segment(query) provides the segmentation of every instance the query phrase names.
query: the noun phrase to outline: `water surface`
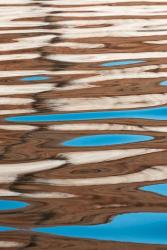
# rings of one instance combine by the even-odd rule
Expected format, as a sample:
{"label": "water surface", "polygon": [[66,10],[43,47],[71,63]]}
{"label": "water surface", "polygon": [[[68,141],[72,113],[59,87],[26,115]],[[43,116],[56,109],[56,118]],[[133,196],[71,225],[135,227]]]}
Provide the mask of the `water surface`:
{"label": "water surface", "polygon": [[160,85],[163,86],[167,86],[167,80],[160,82]]}
{"label": "water surface", "polygon": [[34,229],[34,231],[48,234],[68,237],[72,237],[90,239],[110,241],[114,241],[136,243],[154,244],[167,245],[167,213],[143,212],[139,213],[129,213],[115,216],[112,220],[105,224],[92,225],[88,225],[64,226],[42,227]]}
{"label": "water surface", "polygon": [[151,140],[154,138],[150,136],[141,135],[127,134],[104,134],[102,135],[95,135],[78,137],[70,140],[63,143],[64,146],[85,147],[102,146],[106,146],[123,144],[139,142]]}
{"label": "water surface", "polygon": [[[28,0],[0,0],[0,152],[0,246],[8,248],[3,242],[19,242],[20,246],[12,246],[12,250],[25,249],[46,250],[167,250],[167,199],[166,184],[162,184],[167,176],[166,148],[167,140],[167,67],[166,63],[167,51],[167,0],[161,0]],[[136,183],[140,190],[133,189]]]}
{"label": "water surface", "polygon": [[145,191],[152,192],[163,196],[167,196],[167,184],[165,183],[161,184],[158,184],[150,185],[139,188],[140,190]]}
{"label": "water surface", "polygon": [[1,226],[0,227],[0,232],[14,231],[17,229],[13,227]]}
{"label": "water surface", "polygon": [[10,200],[0,200],[0,211],[9,210],[13,210],[27,207],[28,205],[28,203],[20,201]]}
{"label": "water surface", "polygon": [[22,81],[38,81],[47,80],[50,78],[46,76],[28,76],[26,77],[21,78]]}
{"label": "water surface", "polygon": [[146,61],[140,60],[127,60],[123,61],[115,61],[107,62],[100,65],[106,67],[121,66],[134,64],[143,63]]}
{"label": "water surface", "polygon": [[70,113],[56,114],[32,115],[18,116],[10,117],[6,118],[6,121],[13,122],[46,122],[71,121],[92,120],[114,119],[125,119],[123,118],[130,119],[137,119],[158,120],[167,120],[167,107],[163,105],[163,107],[150,108],[144,109],[127,110],[119,111],[105,111],[85,112]]}

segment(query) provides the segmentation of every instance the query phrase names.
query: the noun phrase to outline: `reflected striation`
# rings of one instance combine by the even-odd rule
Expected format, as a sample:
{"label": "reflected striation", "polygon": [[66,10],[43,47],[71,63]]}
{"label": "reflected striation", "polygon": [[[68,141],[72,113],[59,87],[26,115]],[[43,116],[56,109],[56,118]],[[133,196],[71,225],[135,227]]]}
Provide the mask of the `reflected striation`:
{"label": "reflected striation", "polygon": [[101,119],[99,120],[106,119],[121,119],[125,118],[130,119],[141,119],[162,120],[167,120],[167,107],[165,106],[163,107],[159,107],[147,109],[125,110],[127,111],[116,111],[86,112],[75,113],[57,114],[36,115],[20,116],[6,118],[6,121],[15,122],[51,122],[66,121],[70,121],[91,120],[96,120]]}
{"label": "reflected striation", "polygon": [[9,210],[13,210],[27,207],[28,205],[28,203],[20,201],[8,200],[0,200],[0,211]]}
{"label": "reflected striation", "polygon": [[50,234],[68,237],[72,237],[92,239],[101,240],[113,241],[137,243],[154,244],[158,244],[165,245],[167,244],[167,232],[166,234],[167,226],[167,213],[139,212],[141,213],[131,213],[118,215],[106,224],[94,225],[87,225],[79,226],[81,225],[71,226],[42,227],[34,229],[33,231]]}
{"label": "reflected striation", "polygon": [[82,147],[104,146],[117,145],[131,143],[146,141],[153,140],[154,138],[150,136],[139,135],[125,134],[104,134],[102,135],[95,135],[78,137],[68,141],[66,141],[62,144],[65,146]]}
{"label": "reflected striation", "polygon": [[141,187],[140,186],[139,190],[151,192],[164,196],[167,196],[167,184],[165,183],[161,184],[157,184]]}

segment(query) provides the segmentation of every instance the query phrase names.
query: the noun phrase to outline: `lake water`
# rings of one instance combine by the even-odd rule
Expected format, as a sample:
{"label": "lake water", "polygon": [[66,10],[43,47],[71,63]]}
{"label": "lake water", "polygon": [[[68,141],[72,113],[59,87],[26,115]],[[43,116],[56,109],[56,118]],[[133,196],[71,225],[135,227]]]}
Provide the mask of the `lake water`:
{"label": "lake water", "polygon": [[82,147],[91,147],[96,146],[94,147],[117,145],[131,143],[133,143],[143,141],[151,140],[154,138],[150,136],[139,135],[125,134],[105,134],[103,135],[95,135],[79,137],[72,139],[73,140],[66,141],[62,144],[65,146]]}
{"label": "lake water", "polygon": [[161,184],[157,184],[145,186],[140,188],[140,190],[151,192],[152,192],[159,195],[166,196],[167,196],[167,183],[163,183]]}
{"label": "lake water", "polygon": [[0,0],[0,144],[0,249],[27,250],[102,250],[166,250],[167,246],[167,141],[167,19],[167,0],[80,0],[72,2],[68,0]]}
{"label": "lake water", "polygon": [[113,111],[93,112],[84,112],[76,113],[58,114],[38,115],[33,115],[19,116],[6,118],[7,121],[16,122],[43,122],[74,121],[97,120],[114,119],[125,118],[130,119],[134,119],[163,120],[167,120],[167,108],[165,105],[165,107],[142,109],[118,111]]}

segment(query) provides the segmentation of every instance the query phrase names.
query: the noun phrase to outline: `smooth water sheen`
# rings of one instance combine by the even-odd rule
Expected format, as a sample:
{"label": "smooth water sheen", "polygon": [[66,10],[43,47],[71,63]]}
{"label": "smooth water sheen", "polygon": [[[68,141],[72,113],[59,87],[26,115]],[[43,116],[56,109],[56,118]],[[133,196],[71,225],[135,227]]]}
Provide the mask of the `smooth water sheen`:
{"label": "smooth water sheen", "polygon": [[124,61],[115,61],[107,62],[100,65],[106,67],[121,66],[134,64],[143,63],[146,61],[138,60],[128,60]]}
{"label": "smooth water sheen", "polygon": [[140,190],[145,191],[152,192],[163,196],[167,196],[167,184],[165,183],[161,184],[158,184],[150,185],[139,188]]}
{"label": "smooth water sheen", "polygon": [[0,0],[0,131],[0,226],[0,249],[27,250],[167,250],[167,194],[166,190],[167,176],[167,36],[167,0],[4,0]]}
{"label": "smooth water sheen", "polygon": [[15,122],[48,122],[69,121],[90,120],[115,119],[119,119],[123,118],[132,119],[138,119],[159,120],[167,120],[167,106],[152,108],[144,109],[127,110],[119,111],[104,111],[86,112],[70,113],[56,114],[36,115],[30,115],[20,116],[10,117],[6,118],[6,121]]}
{"label": "smooth water sheen", "polygon": [[69,237],[83,238],[99,240],[113,241],[128,242],[135,243],[156,244],[160,244],[164,245],[167,244],[167,213],[143,212],[138,213],[130,213],[126,214],[118,215],[106,224],[93,225],[73,226],[63,226],[43,227],[34,229],[33,231],[55,235]]}
{"label": "smooth water sheen", "polygon": [[17,228],[12,227],[2,226],[0,226],[0,232],[13,231],[17,230],[15,229]]}
{"label": "smooth water sheen", "polygon": [[97,135],[83,136],[72,139],[63,143],[64,146],[81,147],[85,147],[102,146],[106,146],[123,144],[139,142],[151,140],[154,138],[150,136],[141,135],[127,134],[103,134],[101,135]]}
{"label": "smooth water sheen", "polygon": [[0,211],[9,210],[13,210],[27,207],[28,205],[28,203],[20,201],[10,200],[0,200]]}
{"label": "smooth water sheen", "polygon": [[163,86],[167,86],[167,80],[160,82],[160,85]]}
{"label": "smooth water sheen", "polygon": [[22,81],[38,81],[47,80],[50,78],[46,76],[30,76],[28,77],[21,78]]}

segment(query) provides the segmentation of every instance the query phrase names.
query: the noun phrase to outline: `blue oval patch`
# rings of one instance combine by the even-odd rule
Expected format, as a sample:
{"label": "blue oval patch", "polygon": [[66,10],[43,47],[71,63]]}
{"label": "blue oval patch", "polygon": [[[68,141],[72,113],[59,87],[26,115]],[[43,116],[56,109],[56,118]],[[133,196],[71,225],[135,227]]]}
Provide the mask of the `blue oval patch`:
{"label": "blue oval patch", "polygon": [[131,213],[118,215],[112,219],[113,220],[105,224],[76,226],[62,226],[44,227],[33,229],[33,231],[38,232],[61,236],[79,238],[110,241],[122,242],[137,243],[152,244],[156,244],[167,245],[167,213],[143,212],[140,213]]}
{"label": "blue oval patch", "polygon": [[11,210],[13,210],[27,207],[28,205],[28,203],[20,201],[8,200],[0,200],[0,211]]}
{"label": "blue oval patch", "polygon": [[154,138],[150,136],[141,135],[127,134],[101,134],[99,135],[94,135],[78,137],[68,141],[66,141],[62,144],[65,146],[82,147],[104,146],[117,145],[131,143],[146,141],[151,140]]}
{"label": "blue oval patch", "polygon": [[93,120],[114,119],[126,118],[129,119],[141,119],[162,120],[167,120],[167,107],[163,105],[163,107],[152,108],[144,109],[127,110],[119,111],[105,111],[85,112],[71,113],[57,114],[53,114],[35,115],[31,115],[19,116],[9,117],[5,119],[6,121],[15,122],[57,122],[62,121],[60,122],[67,121],[72,121]]}

